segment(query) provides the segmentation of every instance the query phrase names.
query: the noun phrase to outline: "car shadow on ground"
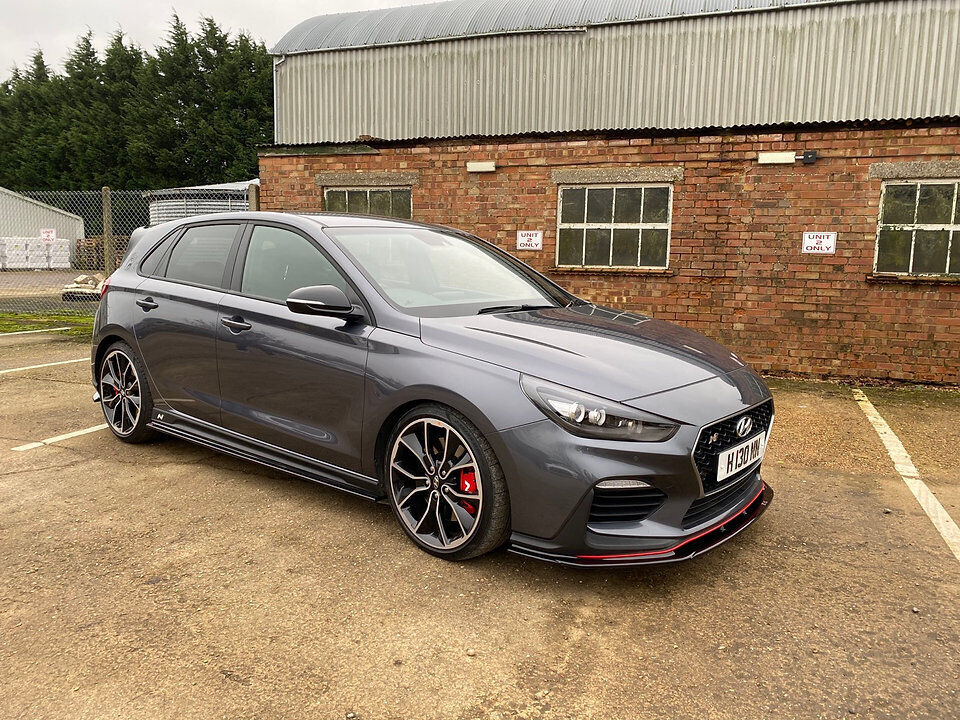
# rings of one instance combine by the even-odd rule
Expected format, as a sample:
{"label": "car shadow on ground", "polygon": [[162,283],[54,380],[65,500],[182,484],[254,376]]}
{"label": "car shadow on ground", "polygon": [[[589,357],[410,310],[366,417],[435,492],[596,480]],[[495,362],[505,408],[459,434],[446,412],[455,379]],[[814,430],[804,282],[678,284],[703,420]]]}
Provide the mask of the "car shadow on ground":
{"label": "car shadow on ground", "polygon": [[344,522],[368,528],[382,538],[383,543],[377,551],[414,553],[423,564],[440,573],[446,567],[461,567],[480,573],[494,581],[498,577],[505,578],[507,586],[522,572],[532,582],[622,594],[627,591],[641,602],[647,595],[661,597],[690,583],[702,582],[731,564],[736,564],[742,554],[756,551],[750,536],[755,528],[749,528],[718,550],[683,562],[655,564],[633,568],[574,567],[541,561],[514,554],[505,546],[482,557],[452,562],[434,557],[415,548],[399,527],[389,506],[318,483],[172,438],[162,438],[151,445],[173,455],[185,455],[199,468],[223,471],[236,479],[254,483],[269,495],[282,497],[295,502],[306,513],[334,508],[344,514]]}

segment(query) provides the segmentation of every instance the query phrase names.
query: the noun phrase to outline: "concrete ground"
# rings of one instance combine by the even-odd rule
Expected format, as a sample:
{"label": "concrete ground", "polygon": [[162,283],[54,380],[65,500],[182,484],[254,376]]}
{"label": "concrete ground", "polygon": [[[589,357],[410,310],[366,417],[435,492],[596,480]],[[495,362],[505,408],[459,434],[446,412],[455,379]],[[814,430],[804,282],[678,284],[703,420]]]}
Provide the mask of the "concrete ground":
{"label": "concrete ground", "polygon": [[91,274],[98,272],[73,269],[64,270],[32,270],[0,271],[0,312],[73,311],[93,314],[96,309],[96,302],[63,301],[61,297],[62,289],[80,275]]}
{"label": "concrete ground", "polygon": [[[171,439],[144,446],[123,445],[103,430],[20,453],[10,448],[103,423],[91,397],[86,362],[0,375],[0,716],[14,718],[346,718],[695,718],[960,718],[960,565],[902,481],[875,432],[845,386],[773,381],[778,417],[763,475],[778,493],[770,510],[755,526],[708,555],[678,565],[632,570],[585,571],[556,567],[501,552],[467,563],[451,564],[421,553],[404,538],[387,508]],[[942,390],[865,390],[906,446],[922,475],[955,520],[960,520],[960,395]],[[85,357],[85,345],[32,335],[0,339],[0,369]]]}

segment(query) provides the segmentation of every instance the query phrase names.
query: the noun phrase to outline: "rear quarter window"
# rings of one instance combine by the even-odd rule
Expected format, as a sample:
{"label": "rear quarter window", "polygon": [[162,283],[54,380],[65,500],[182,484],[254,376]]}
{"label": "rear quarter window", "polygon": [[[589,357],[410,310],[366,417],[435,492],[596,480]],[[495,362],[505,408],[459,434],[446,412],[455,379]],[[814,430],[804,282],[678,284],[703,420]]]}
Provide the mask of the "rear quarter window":
{"label": "rear quarter window", "polygon": [[156,276],[161,273],[162,266],[171,246],[179,233],[175,232],[155,246],[146,256],[141,262],[139,268],[141,274],[147,276]]}
{"label": "rear quarter window", "polygon": [[170,256],[165,275],[166,279],[191,284],[222,288],[224,273],[229,255],[240,226],[235,224],[200,226],[188,228],[170,252]]}

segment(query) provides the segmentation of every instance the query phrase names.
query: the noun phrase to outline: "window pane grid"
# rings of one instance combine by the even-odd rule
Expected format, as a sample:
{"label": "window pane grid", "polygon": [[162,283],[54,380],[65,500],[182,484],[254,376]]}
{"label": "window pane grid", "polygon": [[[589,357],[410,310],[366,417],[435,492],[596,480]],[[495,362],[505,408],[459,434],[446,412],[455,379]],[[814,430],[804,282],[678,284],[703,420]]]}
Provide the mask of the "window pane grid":
{"label": "window pane grid", "polygon": [[656,268],[667,268],[669,253],[672,187],[668,185],[614,185],[610,186],[585,186],[561,187],[559,195],[558,206],[557,266]]}
{"label": "window pane grid", "polygon": [[412,193],[409,187],[389,187],[350,187],[324,188],[324,210],[330,212],[370,214],[409,220],[412,216]]}
{"label": "window pane grid", "polygon": [[931,275],[960,274],[960,183],[957,179],[902,181],[886,183],[882,189],[874,268],[876,272],[898,274]]}

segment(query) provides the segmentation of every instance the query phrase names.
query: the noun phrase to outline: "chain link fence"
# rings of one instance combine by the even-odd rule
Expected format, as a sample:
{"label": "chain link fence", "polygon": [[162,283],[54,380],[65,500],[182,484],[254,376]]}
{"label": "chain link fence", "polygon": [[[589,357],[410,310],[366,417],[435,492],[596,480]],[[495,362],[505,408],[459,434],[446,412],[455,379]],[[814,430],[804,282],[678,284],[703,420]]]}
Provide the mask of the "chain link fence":
{"label": "chain link fence", "polygon": [[99,285],[117,266],[135,229],[180,218],[215,212],[247,209],[257,202],[246,182],[210,188],[184,188],[157,190],[55,190],[15,192],[0,188],[0,333],[9,328],[12,321],[21,321],[26,326],[45,321],[66,322],[75,316],[79,321],[93,315],[99,302]]}

